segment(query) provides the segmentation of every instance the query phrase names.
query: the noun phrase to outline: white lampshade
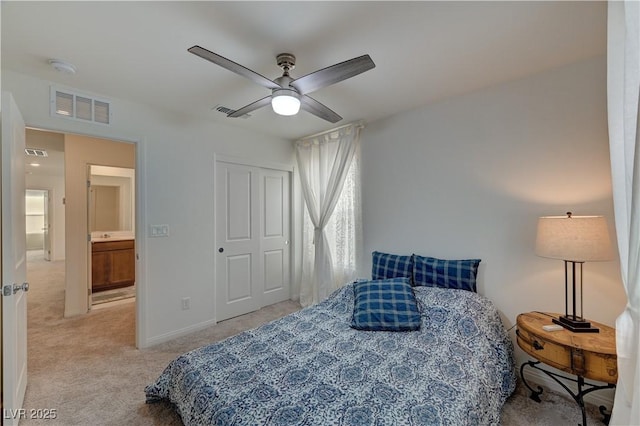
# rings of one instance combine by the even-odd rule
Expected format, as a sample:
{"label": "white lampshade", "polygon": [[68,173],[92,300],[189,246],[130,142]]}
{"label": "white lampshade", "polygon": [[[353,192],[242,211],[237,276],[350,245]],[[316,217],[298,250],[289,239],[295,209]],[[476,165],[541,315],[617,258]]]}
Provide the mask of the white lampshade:
{"label": "white lampshade", "polygon": [[295,115],[299,112],[300,106],[300,101],[296,95],[294,91],[287,89],[283,89],[273,93],[271,101],[272,107],[275,112],[280,115],[289,116]]}
{"label": "white lampshade", "polygon": [[565,216],[559,216],[539,217],[538,222],[536,245],[536,255],[543,257],[578,262],[610,260],[614,257],[606,220],[603,216],[573,216],[569,214]]}

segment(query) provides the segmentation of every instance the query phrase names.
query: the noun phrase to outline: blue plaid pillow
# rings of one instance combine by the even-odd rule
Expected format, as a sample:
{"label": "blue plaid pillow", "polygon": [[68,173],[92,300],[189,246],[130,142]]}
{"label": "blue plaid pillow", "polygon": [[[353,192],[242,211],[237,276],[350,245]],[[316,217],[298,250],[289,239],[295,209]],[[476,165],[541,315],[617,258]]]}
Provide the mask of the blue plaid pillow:
{"label": "blue plaid pillow", "polygon": [[354,308],[351,327],[359,330],[380,331],[404,331],[419,330],[421,319],[414,294],[408,277],[354,283]]}
{"label": "blue plaid pillow", "polygon": [[374,251],[372,254],[372,280],[402,277],[407,277],[411,279],[413,266],[413,256],[403,255],[397,255]]}
{"label": "blue plaid pillow", "polygon": [[466,290],[476,292],[476,281],[478,266],[481,260],[479,259],[455,260],[445,260],[420,256],[413,254],[414,265],[413,270],[413,284],[417,286],[424,286],[449,288]]}

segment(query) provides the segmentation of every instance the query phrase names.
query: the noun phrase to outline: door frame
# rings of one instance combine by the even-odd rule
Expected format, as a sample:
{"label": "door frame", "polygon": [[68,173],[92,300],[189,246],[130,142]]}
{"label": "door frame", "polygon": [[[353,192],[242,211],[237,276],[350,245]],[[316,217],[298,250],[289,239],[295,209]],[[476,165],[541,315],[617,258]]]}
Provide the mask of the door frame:
{"label": "door frame", "polygon": [[[92,167],[106,167],[116,169],[129,170],[133,170],[133,185],[132,189],[134,193],[134,201],[136,194],[136,176],[135,172],[136,168],[131,168],[93,163],[87,163],[86,168],[87,194],[87,204],[86,208],[87,220],[87,237],[88,241],[87,248],[87,274],[88,292],[87,290],[88,299],[87,303],[88,311],[92,311],[93,301],[92,270],[92,243],[89,236],[92,234],[91,227],[91,220],[90,216],[92,197],[91,193],[93,188],[92,175]],[[133,218],[134,236],[136,236],[137,231],[136,226],[137,210],[136,209],[135,202],[131,209]],[[117,143],[119,141],[112,141]]]}
{"label": "door frame", "polygon": [[[290,173],[289,210],[289,233],[291,246],[289,252],[290,291],[289,298],[293,298],[295,270],[296,270],[294,263],[296,250],[297,233],[295,233],[297,221],[294,217],[296,210],[294,206],[294,202],[296,198],[294,194],[295,190],[295,167],[289,164],[232,156],[214,153],[213,158],[213,211],[215,212],[217,208],[217,163],[221,162],[235,164],[245,166],[277,170]],[[213,241],[214,247],[217,247],[217,237],[216,218],[214,215],[213,220]],[[217,256],[213,255],[214,269],[214,285],[217,286]],[[217,323],[217,309],[214,316]],[[213,306],[216,306],[217,300],[214,300]],[[214,297],[217,297],[216,292],[214,292]]]}
{"label": "door frame", "polygon": [[[139,349],[150,346],[147,335],[148,325],[146,320],[147,316],[148,304],[146,278],[146,244],[144,232],[147,226],[146,215],[146,170],[145,166],[146,162],[146,136],[134,137],[123,136],[119,134],[111,135],[105,135],[98,133],[83,132],[73,129],[60,126],[49,127],[35,126],[25,123],[26,128],[65,134],[69,134],[109,140],[116,142],[133,144],[135,148],[135,216],[136,264],[135,273],[136,277],[135,324],[135,346]],[[91,285],[88,281],[87,286]]]}
{"label": "door frame", "polygon": [[[45,216],[47,216],[49,225],[49,248],[52,249],[53,245],[52,236],[54,233],[52,227],[52,222],[53,210],[51,207],[52,200],[54,196],[53,191],[54,193],[54,188],[48,188],[39,186],[35,187],[30,187],[26,184],[24,189],[34,191],[39,191],[47,193],[47,201],[45,204]],[[50,258],[46,259],[46,238],[44,242],[43,240],[43,245],[45,253],[45,260],[52,260],[53,255],[53,251],[49,253]]]}
{"label": "door frame", "polygon": [[53,211],[52,206],[52,195],[53,189],[47,189],[43,190],[44,197],[44,223],[45,229],[43,229],[44,233],[43,240],[44,259],[47,261],[51,261],[52,257],[52,236],[54,235],[52,225],[52,215]]}

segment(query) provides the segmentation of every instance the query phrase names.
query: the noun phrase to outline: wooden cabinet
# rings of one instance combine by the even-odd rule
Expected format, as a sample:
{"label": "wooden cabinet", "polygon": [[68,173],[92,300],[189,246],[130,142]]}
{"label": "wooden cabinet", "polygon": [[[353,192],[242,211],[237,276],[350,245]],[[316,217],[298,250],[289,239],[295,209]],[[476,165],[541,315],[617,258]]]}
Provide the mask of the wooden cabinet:
{"label": "wooden cabinet", "polygon": [[129,286],[135,284],[135,244],[134,240],[122,240],[118,241],[92,242],[92,292],[96,292]]}

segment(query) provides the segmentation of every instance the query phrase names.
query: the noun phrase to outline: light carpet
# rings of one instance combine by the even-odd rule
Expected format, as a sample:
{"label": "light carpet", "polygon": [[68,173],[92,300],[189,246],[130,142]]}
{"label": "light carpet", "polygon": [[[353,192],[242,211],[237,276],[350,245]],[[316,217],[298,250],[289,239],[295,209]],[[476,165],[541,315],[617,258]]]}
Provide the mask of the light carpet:
{"label": "light carpet", "polygon": [[[143,350],[135,349],[135,301],[93,311],[85,315],[67,319],[63,319],[64,293],[64,262],[47,262],[38,257],[29,260],[28,279],[31,284],[28,301],[28,384],[24,405],[26,409],[56,409],[57,418],[52,420],[26,419],[20,425],[181,425],[182,423],[170,404],[145,404],[144,387],[157,378],[171,360],[184,352],[227,337],[290,313],[300,308],[296,302],[288,301],[267,307],[253,313],[225,321],[201,331]],[[555,425],[576,425],[581,422],[580,410],[570,398],[547,390],[542,395],[543,402],[539,404],[530,399],[521,384],[503,408],[501,423],[508,426]],[[588,425],[599,425],[603,424],[595,407],[590,407]]]}

